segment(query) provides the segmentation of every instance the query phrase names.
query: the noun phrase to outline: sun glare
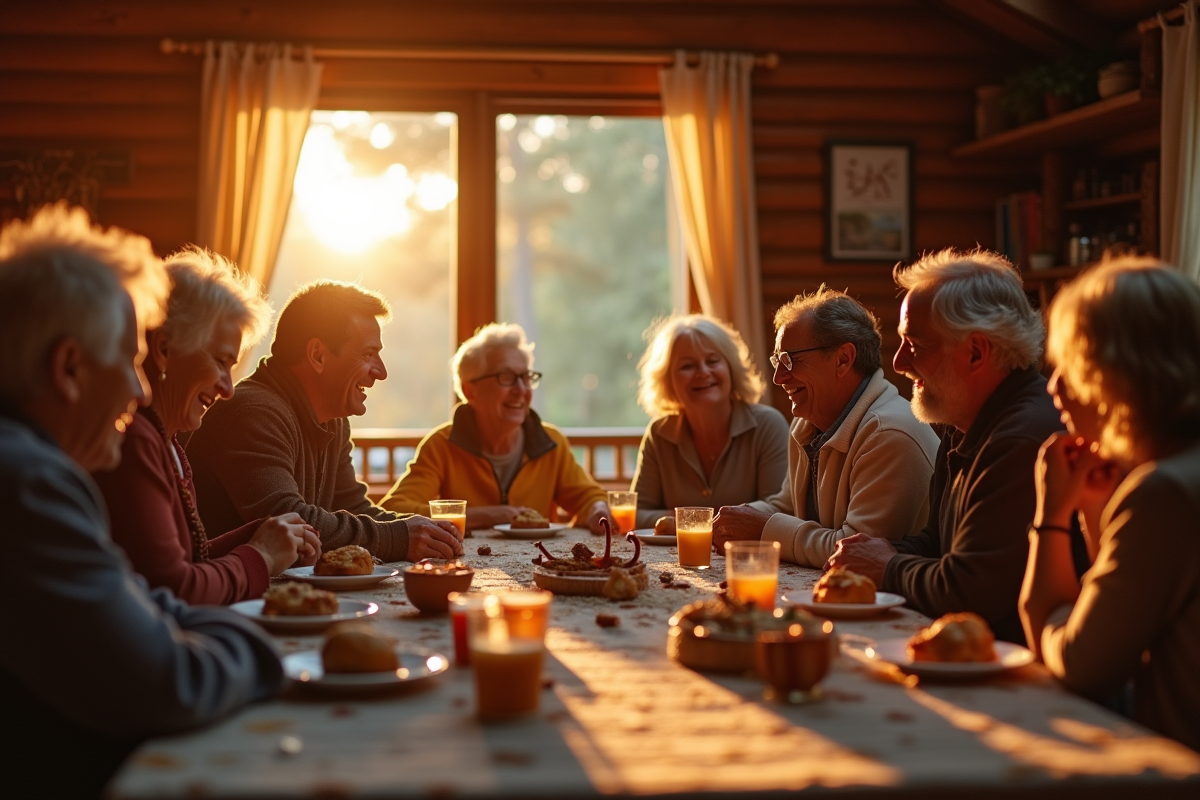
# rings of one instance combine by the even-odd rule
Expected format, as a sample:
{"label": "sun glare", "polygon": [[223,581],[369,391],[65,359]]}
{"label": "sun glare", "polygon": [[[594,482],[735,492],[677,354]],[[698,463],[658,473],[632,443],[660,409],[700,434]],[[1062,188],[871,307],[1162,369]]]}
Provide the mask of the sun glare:
{"label": "sun glare", "polygon": [[391,163],[382,173],[371,175],[357,174],[338,135],[351,129],[362,129],[369,144],[377,150],[384,150],[396,140],[392,128],[381,122],[367,129],[371,117],[361,112],[335,112],[328,125],[312,125],[305,139],[294,183],[296,207],[305,216],[308,227],[322,243],[342,253],[361,253],[387,239],[405,235],[413,226],[415,211],[435,212],[443,210],[456,199],[458,186],[453,178],[438,170],[411,177],[405,164]]}

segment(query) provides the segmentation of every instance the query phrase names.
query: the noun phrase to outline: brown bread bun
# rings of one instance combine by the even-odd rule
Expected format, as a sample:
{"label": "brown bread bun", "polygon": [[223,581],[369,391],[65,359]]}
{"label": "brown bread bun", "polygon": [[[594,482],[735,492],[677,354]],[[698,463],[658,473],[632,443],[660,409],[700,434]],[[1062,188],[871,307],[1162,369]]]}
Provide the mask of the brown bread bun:
{"label": "brown bread bun", "polygon": [[370,552],[359,546],[349,545],[323,553],[313,569],[313,574],[322,576],[371,575],[374,570],[374,560]]}
{"label": "brown bread bun", "polygon": [[394,671],[400,667],[395,651],[395,644],[392,639],[378,632],[369,623],[349,622],[333,626],[327,634],[322,650],[322,660],[326,673],[361,673]]}

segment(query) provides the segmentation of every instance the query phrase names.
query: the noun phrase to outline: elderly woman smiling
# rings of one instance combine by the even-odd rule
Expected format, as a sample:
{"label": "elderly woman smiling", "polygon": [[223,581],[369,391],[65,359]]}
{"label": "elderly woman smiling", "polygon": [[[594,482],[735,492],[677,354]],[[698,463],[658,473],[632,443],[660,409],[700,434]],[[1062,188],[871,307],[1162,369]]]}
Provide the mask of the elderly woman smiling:
{"label": "elderly woman smiling", "polygon": [[[1200,513],[1200,287],[1180,271],[1146,259],[1129,259],[1095,267],[1062,290],[1051,305],[1047,354],[1056,367],[1048,385],[1069,432],[1055,435],[1043,446],[1036,469],[1037,502],[1027,571],[1021,597],[1021,616],[1030,646],[1067,688],[1099,700],[1133,682],[1134,719],[1193,748],[1200,748],[1200,600],[1200,540],[1195,525]],[[1077,512],[1082,518],[1094,564],[1080,582],[1075,579],[1068,531]]]}
{"label": "elderly woman smiling", "polygon": [[638,494],[638,526],[652,526],[656,518],[679,506],[705,506],[717,508],[762,500],[779,492],[788,468],[788,425],[780,411],[757,403],[764,390],[764,380],[750,361],[749,350],[738,333],[721,321],[702,315],[671,316],[648,329],[649,345],[640,362],[639,403],[653,419],[642,440],[633,487]]}
{"label": "elderly woman smiling", "polygon": [[135,570],[144,576],[152,588],[166,586],[187,603],[226,604],[262,595],[273,577],[296,562],[313,563],[320,551],[319,538],[295,513],[256,521],[210,540],[197,512],[190,468],[176,434],[198,429],[206,410],[219,400],[233,396],[231,371],[241,352],[261,337],[269,310],[249,280],[238,278],[232,265],[220,257],[197,248],[186,248],[165,260],[172,286],[164,325],[146,334],[149,355],[145,363],[150,380],[150,405],[140,408],[125,436],[119,468],[94,475],[105,497],[111,517],[113,540],[125,550]]}
{"label": "elderly woman smiling", "polygon": [[456,393],[463,402],[455,409],[452,421],[432,431],[418,446],[415,458],[380,505],[393,511],[428,515],[430,499],[467,500],[467,529],[479,529],[510,522],[522,509],[531,508],[551,519],[557,505],[595,533],[600,533],[599,519],[609,514],[605,492],[575,461],[567,438],[554,426],[543,423],[531,407],[532,393],[542,376],[532,369],[534,344],[527,343],[523,329],[515,324],[492,324],[485,326],[459,347],[451,362]]}

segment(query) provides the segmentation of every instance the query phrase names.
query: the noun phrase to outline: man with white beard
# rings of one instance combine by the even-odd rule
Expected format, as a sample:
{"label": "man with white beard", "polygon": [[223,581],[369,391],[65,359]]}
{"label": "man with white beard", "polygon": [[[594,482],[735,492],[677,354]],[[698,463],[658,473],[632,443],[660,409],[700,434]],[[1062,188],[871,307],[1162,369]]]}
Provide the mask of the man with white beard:
{"label": "man with white beard", "polygon": [[1040,314],[1029,305],[1018,272],[1001,256],[985,251],[963,252],[947,249],[894,272],[896,282],[906,293],[901,307],[900,344],[893,363],[896,370],[913,380],[912,410],[920,421],[950,426],[941,441],[930,486],[930,514],[924,530],[894,542],[860,535],[844,538],[828,563],[870,576],[882,590],[904,595],[912,608],[934,618],[953,612],[969,611],[983,616],[999,639],[1024,642],[1016,605],[1028,554],[1028,527],[1033,517],[1035,501],[1034,465],[1043,441],[1064,428],[1037,365],[1045,335]]}

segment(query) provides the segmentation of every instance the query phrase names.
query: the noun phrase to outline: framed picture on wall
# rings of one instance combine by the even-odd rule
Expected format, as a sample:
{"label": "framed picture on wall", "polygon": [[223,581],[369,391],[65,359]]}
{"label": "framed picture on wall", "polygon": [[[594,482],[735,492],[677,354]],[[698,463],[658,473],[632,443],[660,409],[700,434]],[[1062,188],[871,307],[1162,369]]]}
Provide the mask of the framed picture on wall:
{"label": "framed picture on wall", "polygon": [[913,205],[912,148],[908,143],[829,141],[826,145],[826,259],[836,261],[902,261],[912,258]]}

